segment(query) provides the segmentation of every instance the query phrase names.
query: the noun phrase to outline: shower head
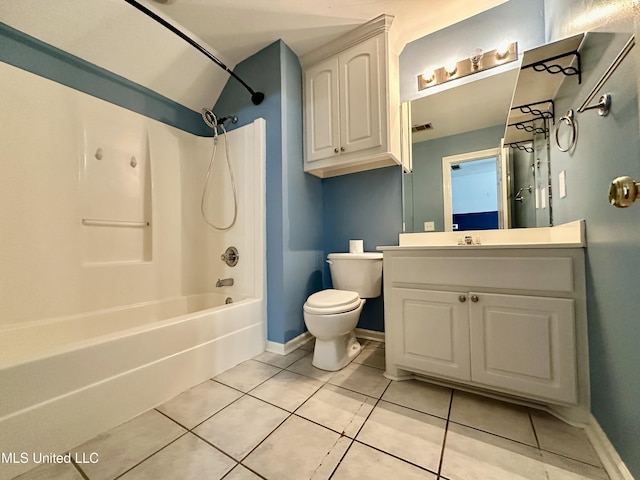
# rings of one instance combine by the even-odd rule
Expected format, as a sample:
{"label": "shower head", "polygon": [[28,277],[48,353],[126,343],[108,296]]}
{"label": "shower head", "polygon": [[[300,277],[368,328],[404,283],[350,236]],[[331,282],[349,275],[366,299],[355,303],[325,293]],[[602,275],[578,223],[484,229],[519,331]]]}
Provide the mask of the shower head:
{"label": "shower head", "polygon": [[214,129],[218,126],[224,124],[225,122],[230,120],[233,124],[237,123],[238,119],[236,116],[221,117],[221,118],[216,117],[212,110],[208,108],[203,108],[201,112],[202,113],[202,117],[204,121],[209,127]]}

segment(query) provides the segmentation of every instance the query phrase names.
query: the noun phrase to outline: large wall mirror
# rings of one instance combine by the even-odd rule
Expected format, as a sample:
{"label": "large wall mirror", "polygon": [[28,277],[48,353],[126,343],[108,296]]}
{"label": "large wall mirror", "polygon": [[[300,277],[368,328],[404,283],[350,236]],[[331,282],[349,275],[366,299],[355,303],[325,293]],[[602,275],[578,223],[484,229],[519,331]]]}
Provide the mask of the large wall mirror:
{"label": "large wall mirror", "polygon": [[[420,72],[439,65],[445,65],[452,58],[464,60],[473,47],[480,47],[487,53],[506,39],[517,42],[519,55],[544,43],[544,6],[542,0],[512,0],[450,27],[417,40],[406,46],[400,57],[401,98],[410,104],[412,132],[412,172],[403,173],[403,219],[405,232],[439,231],[467,229],[533,227],[551,224],[551,202],[536,192],[536,182],[548,184],[548,143],[544,137],[520,145],[520,149],[501,149],[519,69],[517,61],[419,91],[416,79]],[[451,188],[444,185],[443,161],[454,156],[451,165],[465,195],[461,208],[469,210],[472,203],[478,211],[456,212],[458,200],[451,198]],[[454,159],[480,157],[488,150],[500,151],[492,161],[466,163]],[[491,190],[468,180],[491,177],[494,182]],[[498,202],[496,206],[485,206],[484,201],[489,197]],[[519,18],[531,19],[523,25]],[[466,221],[454,221],[454,216],[462,218]],[[537,212],[544,207],[546,214]]]}
{"label": "large wall mirror", "polygon": [[413,172],[403,174],[404,227],[406,232],[416,232],[428,230],[442,231],[499,228],[520,228],[552,225],[552,201],[544,191],[549,182],[548,152],[549,148],[548,135],[536,136],[533,142],[520,144],[520,148],[502,148],[507,118],[517,76],[517,69],[411,101]]}

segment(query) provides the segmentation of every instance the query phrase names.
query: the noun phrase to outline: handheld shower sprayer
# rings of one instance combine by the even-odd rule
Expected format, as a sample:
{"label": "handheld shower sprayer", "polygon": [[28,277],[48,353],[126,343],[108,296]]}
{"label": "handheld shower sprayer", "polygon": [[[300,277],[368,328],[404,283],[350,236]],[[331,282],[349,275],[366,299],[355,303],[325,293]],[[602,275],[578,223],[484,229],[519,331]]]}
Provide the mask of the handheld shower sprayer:
{"label": "handheld shower sprayer", "polygon": [[[224,231],[230,229],[235,223],[238,212],[238,204],[236,186],[230,159],[229,146],[229,142],[227,138],[227,131],[223,123],[229,120],[235,124],[238,120],[236,116],[217,118],[211,108],[202,108],[201,113],[203,120],[213,131],[213,147],[209,164],[206,175],[205,185],[203,191],[201,201],[201,211],[202,217],[207,224],[215,229]],[[233,217],[227,226],[218,226],[208,219],[205,210],[205,203],[209,187],[209,183],[216,154],[219,134],[218,127],[221,128],[224,141],[227,167],[232,190],[233,208]]]}
{"label": "handheld shower sprayer", "polygon": [[216,116],[210,108],[204,108],[201,110],[201,114],[204,121],[210,128],[214,129],[214,135],[217,135],[217,126],[222,126],[225,122],[230,120],[233,124],[237,123],[238,119],[236,116],[230,116],[218,118]]}

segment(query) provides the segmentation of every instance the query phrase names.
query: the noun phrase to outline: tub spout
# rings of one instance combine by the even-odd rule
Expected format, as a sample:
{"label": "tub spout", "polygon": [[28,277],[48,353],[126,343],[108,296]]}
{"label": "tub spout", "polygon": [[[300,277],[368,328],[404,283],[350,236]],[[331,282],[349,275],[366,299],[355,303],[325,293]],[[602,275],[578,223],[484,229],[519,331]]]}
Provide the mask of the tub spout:
{"label": "tub spout", "polygon": [[216,287],[231,286],[233,286],[234,282],[233,278],[227,278],[223,279],[218,279],[216,283]]}

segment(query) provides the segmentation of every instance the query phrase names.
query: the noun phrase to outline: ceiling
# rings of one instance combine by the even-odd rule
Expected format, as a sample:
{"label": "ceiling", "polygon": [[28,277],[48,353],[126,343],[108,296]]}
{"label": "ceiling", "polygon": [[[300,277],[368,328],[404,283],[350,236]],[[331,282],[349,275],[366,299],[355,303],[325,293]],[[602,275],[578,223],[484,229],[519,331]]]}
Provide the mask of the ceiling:
{"label": "ceiling", "polygon": [[139,0],[144,4],[169,17],[215,49],[229,66],[234,65],[281,38],[299,57],[381,14],[395,16],[393,29],[397,34],[397,40],[399,49],[409,42],[507,1],[499,0],[394,0]]}
{"label": "ceiling", "polygon": [[[328,42],[383,13],[395,16],[392,29],[398,53],[408,43],[506,2],[505,0],[374,0],[139,0],[144,4],[179,24],[207,45],[213,46],[222,59],[231,67],[277,40],[282,39],[299,57]],[[412,125],[433,122],[434,129],[413,135],[413,141],[423,141],[505,123],[515,80],[517,69],[475,82],[420,99],[412,102]],[[453,103],[469,105],[465,112],[452,107]],[[484,91],[482,96],[477,94],[479,82]]]}
{"label": "ceiling", "polygon": [[[398,53],[408,43],[506,2],[505,0],[371,0],[138,0],[204,46],[232,69],[240,62],[279,39],[283,40],[299,57],[384,13],[395,16],[391,30],[395,49]],[[0,2],[0,21],[51,45],[150,89],[195,111],[215,103],[230,76],[188,44],[142,14],[136,14],[124,0],[57,0],[53,2],[38,0],[22,0],[13,2]]]}

